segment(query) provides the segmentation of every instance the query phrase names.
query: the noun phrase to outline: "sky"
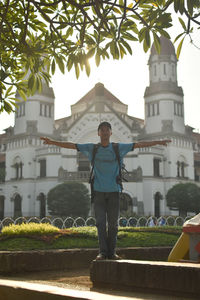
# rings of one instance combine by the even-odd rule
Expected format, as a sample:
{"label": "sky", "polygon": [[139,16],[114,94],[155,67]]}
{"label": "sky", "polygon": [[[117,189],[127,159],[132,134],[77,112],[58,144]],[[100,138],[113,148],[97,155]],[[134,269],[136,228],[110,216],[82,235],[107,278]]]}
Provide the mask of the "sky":
{"label": "sky", "polygon": [[[100,82],[104,84],[105,88],[115,95],[119,100],[128,105],[128,114],[134,117],[144,119],[144,95],[145,89],[149,84],[149,76],[148,61],[150,52],[146,53],[143,52],[142,44],[137,43],[133,43],[133,55],[128,55],[121,60],[102,60],[100,66],[96,68],[94,61],[91,62],[91,73],[89,77],[83,72],[77,81],[74,69],[62,75],[58,69],[52,79],[52,85],[55,95],[55,119],[59,119],[71,115],[71,110],[70,105],[75,103],[94,87],[96,83]],[[185,40],[177,66],[177,75],[178,85],[183,88],[184,96],[185,124],[194,128],[196,132],[200,132],[200,51],[187,40]],[[0,115],[0,133],[4,133],[2,130],[14,125],[14,114],[9,114],[4,113]],[[195,34],[199,38],[199,32]],[[200,48],[200,42],[198,41],[198,45]],[[178,46],[175,43],[175,48]]]}

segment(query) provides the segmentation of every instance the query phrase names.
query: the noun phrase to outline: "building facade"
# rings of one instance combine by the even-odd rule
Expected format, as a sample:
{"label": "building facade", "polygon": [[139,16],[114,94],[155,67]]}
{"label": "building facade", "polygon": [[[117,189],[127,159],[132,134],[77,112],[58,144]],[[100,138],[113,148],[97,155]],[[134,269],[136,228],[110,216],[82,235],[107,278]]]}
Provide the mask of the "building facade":
{"label": "building facade", "polygon": [[127,155],[124,160],[127,171],[128,182],[123,183],[124,189],[121,204],[121,215],[128,215],[136,214],[141,215],[153,215],[157,216],[175,214],[174,210],[170,211],[166,204],[166,194],[169,188],[178,183],[193,182],[200,184],[200,134],[193,133],[193,129],[184,123],[184,97],[182,88],[177,85],[177,61],[174,47],[170,41],[161,37],[161,54],[157,54],[153,45],[148,63],[149,67],[149,85],[145,90],[144,96],[145,104],[145,116],[144,120],[127,115],[128,107],[107,90],[102,83],[98,83],[84,96],[75,104],[71,106],[71,116],[54,121],[54,94],[52,89],[44,84],[42,93],[30,97],[27,102],[22,101],[15,115],[15,123],[14,127],[7,128],[0,138],[0,219],[9,216],[15,217],[22,216],[37,216],[42,217],[49,215],[47,204],[47,195],[50,189],[63,182],[75,181],[82,182],[89,188],[88,180],[90,169],[89,161],[75,150],[61,148],[51,145],[43,145],[40,136],[47,136],[56,140],[69,141],[76,143],[99,142],[97,134],[97,127],[101,121],[107,121],[111,123],[113,132],[112,137],[112,142],[135,142],[144,140],[171,139],[172,141],[168,147],[157,146],[149,148],[137,149]]}

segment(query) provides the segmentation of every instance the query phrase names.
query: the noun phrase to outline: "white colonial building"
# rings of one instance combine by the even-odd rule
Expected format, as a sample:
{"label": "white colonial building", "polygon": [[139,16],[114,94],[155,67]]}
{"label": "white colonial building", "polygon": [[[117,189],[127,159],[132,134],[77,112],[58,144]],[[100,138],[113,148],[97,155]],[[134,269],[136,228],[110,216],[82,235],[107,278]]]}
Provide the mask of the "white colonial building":
{"label": "white colonial building", "polygon": [[178,182],[200,182],[200,139],[198,133],[193,133],[192,128],[184,125],[184,108],[183,91],[177,82],[177,62],[174,47],[170,41],[162,37],[161,42],[162,47],[161,54],[157,54],[153,45],[149,60],[149,84],[144,93],[145,105],[145,119],[141,120],[127,114],[128,107],[107,90],[102,83],[98,83],[84,96],[75,104],[71,106],[71,116],[54,121],[54,94],[52,88],[45,85],[41,94],[36,94],[27,101],[21,103],[15,117],[15,125],[5,130],[5,134],[0,136],[0,219],[7,216],[49,216],[46,197],[50,189],[63,182],[72,181],[82,182],[89,187],[88,181],[90,166],[88,160],[75,150],[70,150],[53,146],[44,146],[39,136],[47,136],[56,140],[71,141],[75,143],[98,142],[97,127],[101,121],[109,121],[112,125],[113,132],[112,137],[112,142],[127,142],[147,140],[168,139],[172,140],[168,147],[158,146],[149,148],[137,149],[126,156],[124,162],[126,166],[128,182],[124,183],[124,196],[121,202],[121,213],[127,215],[135,213],[139,215],[152,215],[156,216],[174,214],[167,206],[165,197],[168,189]]}

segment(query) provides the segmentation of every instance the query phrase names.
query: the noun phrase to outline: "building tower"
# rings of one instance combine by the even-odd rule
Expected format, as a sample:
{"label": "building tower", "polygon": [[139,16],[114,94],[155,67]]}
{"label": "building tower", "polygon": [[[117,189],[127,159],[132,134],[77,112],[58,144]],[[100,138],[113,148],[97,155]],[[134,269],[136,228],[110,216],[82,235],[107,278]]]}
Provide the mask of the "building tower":
{"label": "building tower", "polygon": [[153,45],[148,63],[149,65],[149,75],[150,83],[148,87],[146,88],[144,97],[145,99],[145,128],[146,134],[153,134],[161,133],[166,135],[172,133],[185,134],[184,113],[183,92],[182,88],[178,86],[177,79],[177,60],[174,47],[171,41],[166,38],[162,36],[160,39],[161,45],[161,50],[160,54],[157,53],[154,45]]}
{"label": "building tower", "polygon": [[54,128],[54,96],[53,89],[48,86],[43,81],[43,88],[41,93],[35,93],[33,96],[29,97],[27,101],[23,101],[20,103],[15,115],[15,120],[14,133],[15,135],[27,133],[29,134],[44,133],[47,135],[52,135]]}

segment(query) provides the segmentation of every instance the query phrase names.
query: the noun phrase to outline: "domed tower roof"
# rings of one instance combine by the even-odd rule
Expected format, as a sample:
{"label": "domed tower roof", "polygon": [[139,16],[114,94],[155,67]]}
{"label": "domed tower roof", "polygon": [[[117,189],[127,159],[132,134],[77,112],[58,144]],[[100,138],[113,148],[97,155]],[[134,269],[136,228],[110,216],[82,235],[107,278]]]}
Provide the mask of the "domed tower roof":
{"label": "domed tower roof", "polygon": [[[161,50],[159,55],[172,55],[176,56],[175,51],[175,49],[173,43],[167,38],[163,36],[161,36],[160,39],[161,46]],[[154,43],[153,44],[151,50],[151,55],[158,55],[158,54],[155,48]]]}

